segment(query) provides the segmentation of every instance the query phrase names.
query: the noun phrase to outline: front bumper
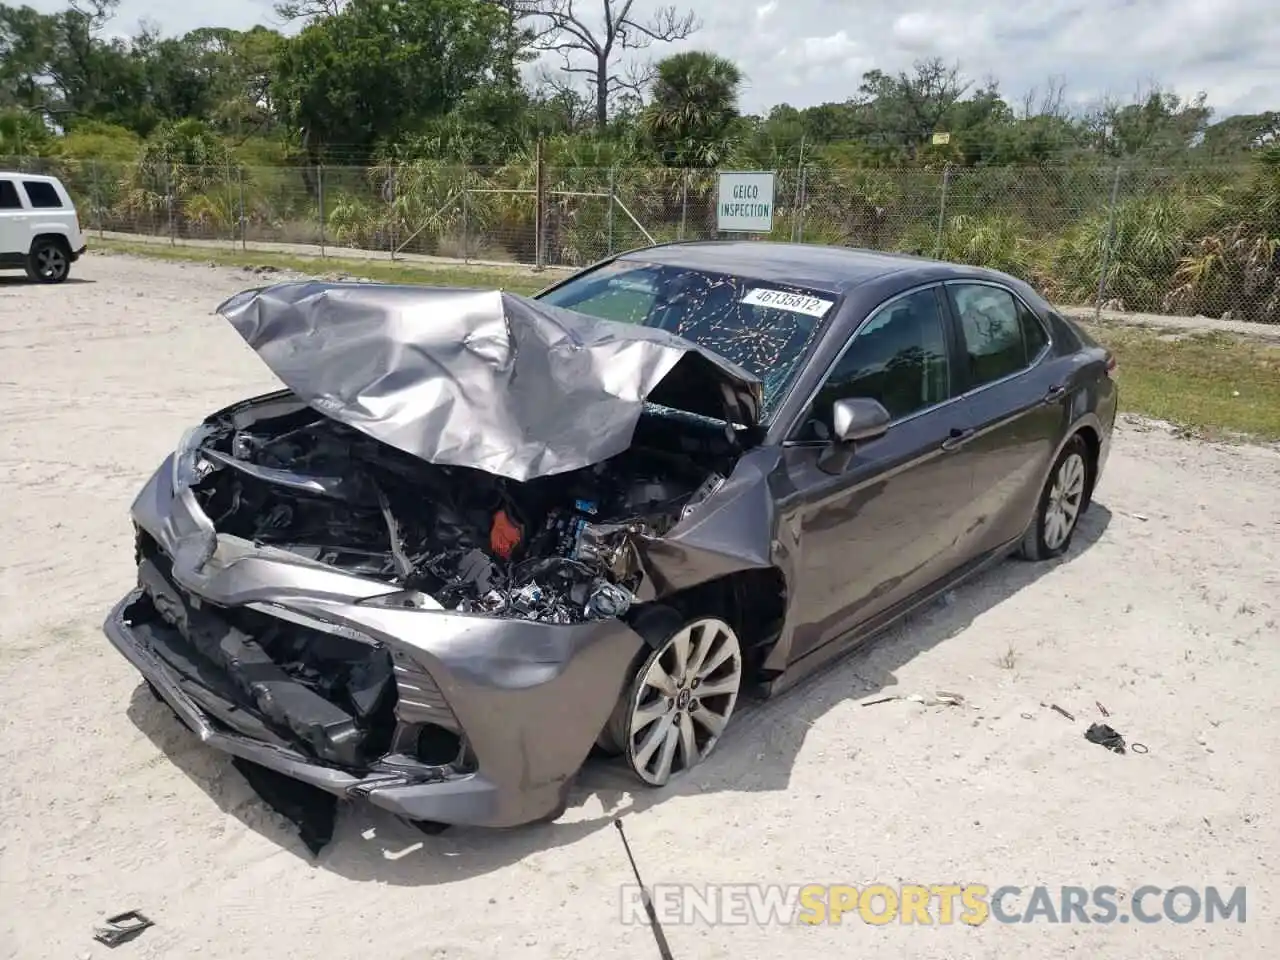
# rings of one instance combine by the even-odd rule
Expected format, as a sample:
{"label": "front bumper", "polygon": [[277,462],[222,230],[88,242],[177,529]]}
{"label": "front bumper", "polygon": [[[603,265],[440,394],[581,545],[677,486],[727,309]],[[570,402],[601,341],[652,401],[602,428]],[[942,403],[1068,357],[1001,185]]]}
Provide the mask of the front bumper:
{"label": "front bumper", "polygon": [[[609,716],[643,640],[619,620],[560,626],[520,620],[502,620],[435,609],[408,609],[360,604],[359,600],[391,592],[389,586],[215,532],[188,489],[174,489],[172,456],[149,481],[133,505],[133,520],[167,559],[167,580],[199,605],[226,610],[245,607],[364,640],[391,653],[396,682],[395,731],[386,755],[362,764],[336,763],[227,693],[218,676],[182,657],[178,627],[158,617],[134,615],[148,597],[144,562],[142,585],[117,604],[104,622],[105,635],[200,738],[211,746],[345,798],[361,798],[406,819],[492,827],[512,826],[553,816],[563,808],[570,785]],[[431,765],[411,755],[416,732],[444,715],[458,729],[469,764]]]}

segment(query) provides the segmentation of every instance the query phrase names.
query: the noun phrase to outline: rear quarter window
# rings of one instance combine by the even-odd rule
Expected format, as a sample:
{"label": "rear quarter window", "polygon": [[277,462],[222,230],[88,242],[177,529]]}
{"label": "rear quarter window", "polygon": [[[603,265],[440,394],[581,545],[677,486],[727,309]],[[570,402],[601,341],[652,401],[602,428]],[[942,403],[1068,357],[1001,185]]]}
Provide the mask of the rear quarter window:
{"label": "rear quarter window", "polygon": [[1061,352],[1075,352],[1086,346],[1095,346],[1091,338],[1074,323],[1055,310],[1047,313],[1054,338],[1062,348]]}
{"label": "rear quarter window", "polygon": [[0,179],[0,210],[22,209],[23,207],[15,185],[11,180]]}
{"label": "rear quarter window", "polygon": [[62,201],[55,187],[51,183],[40,181],[23,181],[23,186],[32,207],[38,209],[55,209],[63,207]]}

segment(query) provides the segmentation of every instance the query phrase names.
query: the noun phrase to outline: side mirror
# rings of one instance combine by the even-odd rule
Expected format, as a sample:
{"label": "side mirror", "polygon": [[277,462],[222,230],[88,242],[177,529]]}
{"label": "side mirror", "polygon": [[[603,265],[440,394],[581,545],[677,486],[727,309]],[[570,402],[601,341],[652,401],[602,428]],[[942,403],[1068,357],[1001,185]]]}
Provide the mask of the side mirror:
{"label": "side mirror", "polygon": [[837,400],[833,406],[833,414],[834,440],[845,443],[865,441],[877,438],[884,435],[892,418],[884,406],[878,401],[868,398],[848,398]]}
{"label": "side mirror", "polygon": [[836,401],[833,406],[832,422],[834,429],[831,441],[819,456],[817,467],[829,474],[838,474],[844,471],[854,456],[854,443],[875,439],[884,435],[892,418],[884,406],[876,400],[868,398],[849,398]]}

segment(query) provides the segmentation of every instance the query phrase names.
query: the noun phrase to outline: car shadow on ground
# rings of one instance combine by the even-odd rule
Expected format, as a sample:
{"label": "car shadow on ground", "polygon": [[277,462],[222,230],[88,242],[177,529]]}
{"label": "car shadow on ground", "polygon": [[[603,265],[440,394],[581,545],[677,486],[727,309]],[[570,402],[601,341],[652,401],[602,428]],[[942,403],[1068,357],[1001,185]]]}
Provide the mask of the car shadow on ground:
{"label": "car shadow on ground", "polygon": [[[32,280],[23,275],[6,275],[0,274],[0,286],[52,286],[52,284],[46,284]],[[64,284],[91,284],[97,282],[90,279],[71,276],[60,282]]]}
{"label": "car shadow on ground", "polygon": [[959,588],[947,599],[911,616],[775,699],[742,705],[711,758],[685,778],[661,790],[644,789],[616,762],[590,759],[573,788],[566,813],[555,822],[502,830],[454,828],[434,837],[366,803],[341,805],[332,842],[313,858],[290,823],[270,811],[223,753],[203,746],[143,684],[137,688],[127,711],[132,721],[172,763],[202,789],[220,809],[302,859],[352,880],[426,886],[459,881],[492,872],[542,850],[569,845],[611,824],[618,816],[640,812],[677,796],[786,790],[794,763],[810,727],[837,704],[897,694],[896,671],[922,653],[962,632],[972,621],[1059,566],[1074,562],[1100,539],[1110,523],[1111,512],[1097,502],[1081,520],[1069,553],[1051,563],[1002,562]]}

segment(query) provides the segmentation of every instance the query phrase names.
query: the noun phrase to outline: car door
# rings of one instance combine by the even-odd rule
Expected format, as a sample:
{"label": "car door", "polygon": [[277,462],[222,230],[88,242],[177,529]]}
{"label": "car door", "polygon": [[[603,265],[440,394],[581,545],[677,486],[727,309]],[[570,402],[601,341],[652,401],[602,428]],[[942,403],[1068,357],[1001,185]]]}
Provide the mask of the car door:
{"label": "car door", "polygon": [[[961,405],[955,403],[952,332],[940,285],[931,285],[897,296],[879,307],[857,331],[812,398],[785,448],[786,468],[800,502],[793,519],[800,546],[793,608],[800,617],[792,641],[792,661],[836,638],[933,582],[955,565],[955,549],[972,496],[970,471],[957,456],[968,428]],[[855,445],[848,461],[834,469],[824,455],[831,453],[831,410],[836,399],[869,396],[883,403],[893,419],[884,436]]]}
{"label": "car door", "polygon": [[991,281],[949,281],[945,286],[949,306],[957,322],[965,394],[961,401],[974,432],[962,455],[971,466],[974,479],[973,525],[963,547],[963,560],[973,559],[1020,536],[1032,516],[1065,422],[1070,360],[1053,356],[1049,331],[1029,306],[1009,288]]}
{"label": "car door", "polygon": [[25,258],[30,248],[30,237],[26,219],[28,212],[25,208],[16,183],[12,178],[0,176],[0,257],[11,262],[20,262],[14,258]]}

